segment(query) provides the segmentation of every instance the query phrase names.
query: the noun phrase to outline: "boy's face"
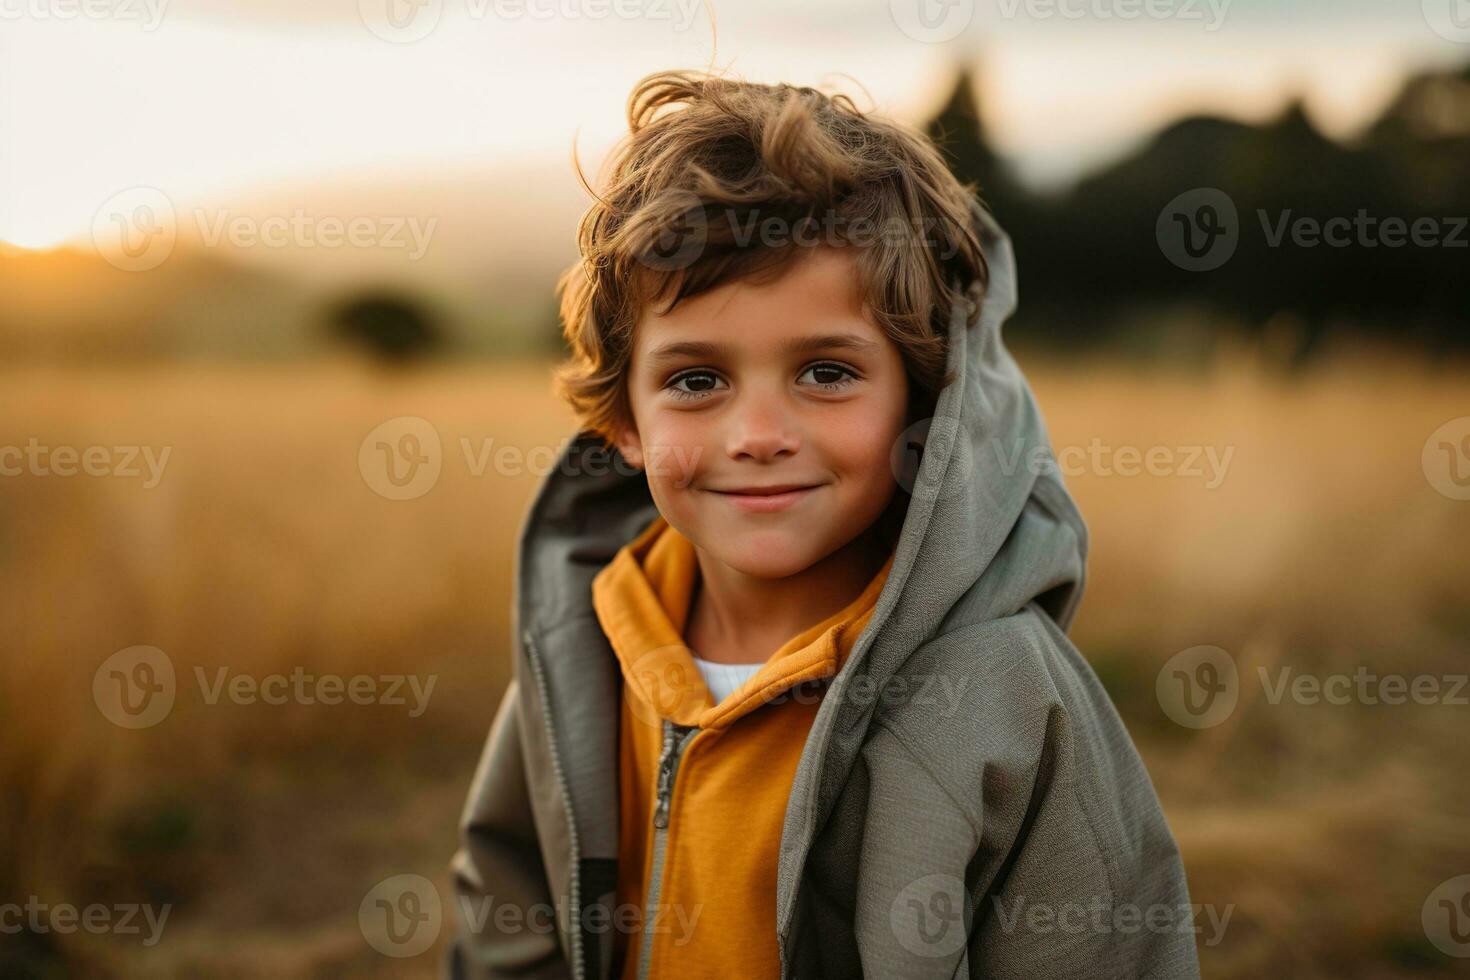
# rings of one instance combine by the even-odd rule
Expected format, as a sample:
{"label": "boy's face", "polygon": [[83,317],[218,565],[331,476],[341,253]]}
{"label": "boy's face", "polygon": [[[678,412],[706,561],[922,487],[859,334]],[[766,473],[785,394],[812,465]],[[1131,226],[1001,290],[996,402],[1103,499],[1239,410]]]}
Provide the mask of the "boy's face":
{"label": "boy's face", "polygon": [[[628,382],[634,425],[616,440],[629,463],[645,468],[653,500],[666,520],[703,552],[746,574],[775,578],[799,573],[859,536],[880,517],[896,489],[889,451],[907,423],[908,381],[900,351],[864,313],[854,257],[849,248],[804,247],[774,282],[731,282],[678,304],[666,317],[647,310],[636,325]],[[801,488],[787,494],[769,492],[787,486]]]}

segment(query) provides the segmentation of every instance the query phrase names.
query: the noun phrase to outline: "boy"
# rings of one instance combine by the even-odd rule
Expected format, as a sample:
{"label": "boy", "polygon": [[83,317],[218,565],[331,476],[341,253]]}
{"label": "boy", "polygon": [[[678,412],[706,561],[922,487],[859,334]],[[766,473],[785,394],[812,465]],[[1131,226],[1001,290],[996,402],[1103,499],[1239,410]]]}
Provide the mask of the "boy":
{"label": "boy", "polygon": [[1033,464],[1050,446],[1031,392],[998,335],[1017,298],[1010,242],[923,137],[812,90],[670,71],[644,78],[630,98],[630,140],[579,232],[583,260],[562,279],[562,317],[572,356],[558,383],[585,423],[534,502],[520,539],[515,612],[520,652],[466,805],[454,868],[458,930],[446,963],[454,977],[1198,977],[1189,903],[1178,852],[1136,751],[1094,674],[1064,634],[1081,598],[1087,529],[1055,471]]}

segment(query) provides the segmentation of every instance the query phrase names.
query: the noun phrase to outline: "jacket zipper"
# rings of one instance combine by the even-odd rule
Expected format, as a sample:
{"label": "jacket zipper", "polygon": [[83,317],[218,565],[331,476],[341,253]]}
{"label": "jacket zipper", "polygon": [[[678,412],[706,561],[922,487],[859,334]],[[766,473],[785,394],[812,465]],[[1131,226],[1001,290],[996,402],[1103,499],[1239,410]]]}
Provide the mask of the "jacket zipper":
{"label": "jacket zipper", "polygon": [[680,762],[688,746],[701,730],[696,727],[678,725],[664,719],[661,755],[657,774],[656,799],[653,817],[654,834],[648,893],[645,903],[642,940],[640,946],[638,974],[639,980],[647,980],[650,968],[650,957],[654,935],[653,929],[661,891],[667,834],[670,822],[672,794]]}
{"label": "jacket zipper", "polygon": [[574,980],[583,980],[585,974],[582,953],[581,919],[579,885],[579,845],[570,794],[557,748],[550,708],[549,696],[543,668],[539,660],[531,634],[529,630],[523,632],[522,638],[534,676],[541,703],[546,738],[553,771],[567,816],[570,859],[570,924],[569,946],[571,954],[571,973]]}

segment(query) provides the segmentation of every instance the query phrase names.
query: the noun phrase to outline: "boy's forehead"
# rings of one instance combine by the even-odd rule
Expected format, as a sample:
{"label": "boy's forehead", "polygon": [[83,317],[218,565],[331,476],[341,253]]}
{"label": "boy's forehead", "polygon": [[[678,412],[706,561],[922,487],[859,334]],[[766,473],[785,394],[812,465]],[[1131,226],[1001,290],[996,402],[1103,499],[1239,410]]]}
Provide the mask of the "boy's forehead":
{"label": "boy's forehead", "polygon": [[677,341],[703,341],[736,348],[781,344],[791,338],[815,335],[853,334],[876,343],[887,339],[866,311],[856,260],[850,249],[822,247],[805,249],[775,276],[761,280],[739,279],[683,300],[665,314],[652,307],[644,310],[635,327],[635,350],[648,354]]}

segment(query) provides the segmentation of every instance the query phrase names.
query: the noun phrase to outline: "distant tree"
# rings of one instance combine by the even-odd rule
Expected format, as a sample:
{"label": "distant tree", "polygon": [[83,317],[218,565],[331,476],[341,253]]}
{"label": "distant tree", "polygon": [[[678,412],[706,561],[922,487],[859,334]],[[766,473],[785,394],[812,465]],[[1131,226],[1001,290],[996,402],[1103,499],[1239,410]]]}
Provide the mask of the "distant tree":
{"label": "distant tree", "polygon": [[1006,164],[991,148],[979,105],[976,75],[969,66],[960,66],[950,94],[939,113],[926,125],[926,133],[942,150],[953,172],[962,183],[977,185],[980,198],[1002,217],[1015,206],[1021,204],[1025,196]]}
{"label": "distant tree", "polygon": [[360,348],[380,361],[395,364],[404,364],[421,358],[443,345],[443,338],[440,330],[429,314],[417,301],[403,294],[385,291],[372,291],[351,297],[338,303],[329,314],[328,324],[331,335],[336,339]]}

